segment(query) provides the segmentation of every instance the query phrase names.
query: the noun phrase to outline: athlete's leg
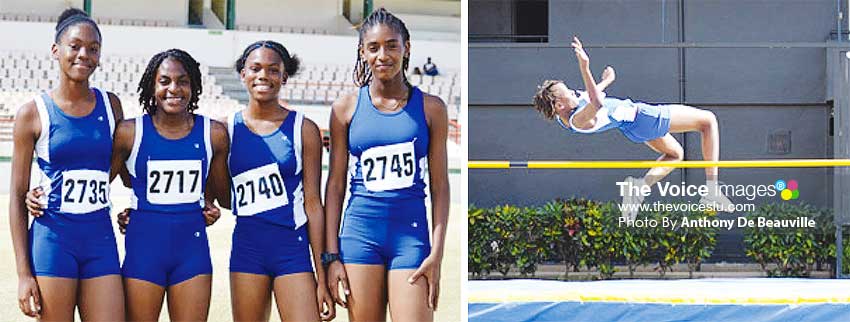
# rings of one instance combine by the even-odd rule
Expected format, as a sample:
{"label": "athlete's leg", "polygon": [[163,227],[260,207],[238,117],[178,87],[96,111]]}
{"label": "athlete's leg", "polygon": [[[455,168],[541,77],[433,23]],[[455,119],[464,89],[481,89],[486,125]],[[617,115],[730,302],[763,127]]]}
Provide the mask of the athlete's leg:
{"label": "athlete's leg", "polygon": [[212,274],[202,274],[168,287],[168,310],[171,321],[207,321],[211,298]]}
{"label": "athlete's leg", "polygon": [[351,294],[347,296],[347,307],[350,321],[354,322],[363,321],[386,321],[386,271],[383,265],[345,264],[346,273],[348,277]]}
{"label": "athlete's leg", "polygon": [[230,272],[232,313],[233,318],[235,322],[246,321],[269,321],[271,305],[271,279],[269,276],[256,274]]}
{"label": "athlete's leg", "polygon": [[80,289],[78,302],[79,304],[80,316],[83,321],[124,321],[125,317],[124,300],[124,293],[121,276],[113,274],[92,278],[80,280],[79,287]]}
{"label": "athlete's leg", "polygon": [[142,280],[133,278],[124,278],[124,284],[126,304],[125,306],[127,314],[127,321],[158,321],[165,293],[165,288],[157,284]]}
{"label": "athlete's leg", "polygon": [[[682,145],[669,133],[662,137],[648,141],[645,144],[655,151],[662,154],[656,161],[681,161],[684,157],[684,151]],[[661,180],[674,170],[674,167],[656,167],[650,169],[645,175],[644,180],[646,185],[652,185]]]}
{"label": "athlete's leg", "polygon": [[274,294],[281,321],[320,321],[319,310],[316,290],[317,286],[313,272],[304,272],[279,276],[274,279]]}
{"label": "athlete's leg", "polygon": [[415,269],[400,269],[398,270],[390,270],[388,274],[388,292],[390,314],[393,322],[414,321],[412,322],[423,321],[421,322],[433,321],[433,311],[428,304],[428,283],[425,277],[420,278],[413,284],[408,283],[408,279],[415,271]]}
{"label": "athlete's leg", "polygon": [[[701,142],[703,159],[707,161],[718,161],[720,144],[719,135],[719,127],[716,117],[713,112],[683,105],[675,105],[670,108],[670,133],[699,132],[701,136]],[[718,172],[718,167],[705,168],[706,180],[717,180]]]}
{"label": "athlete's leg", "polygon": [[71,278],[48,277],[44,276],[36,276],[36,278],[41,296],[41,321],[73,321],[77,297],[78,280]]}

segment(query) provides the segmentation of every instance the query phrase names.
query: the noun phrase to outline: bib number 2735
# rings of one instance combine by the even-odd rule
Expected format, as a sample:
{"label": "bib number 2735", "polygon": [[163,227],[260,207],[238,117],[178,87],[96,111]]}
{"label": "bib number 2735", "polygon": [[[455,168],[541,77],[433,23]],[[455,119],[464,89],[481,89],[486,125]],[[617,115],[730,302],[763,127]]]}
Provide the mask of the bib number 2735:
{"label": "bib number 2735", "polygon": [[152,204],[179,204],[199,201],[201,197],[202,183],[201,160],[152,160],[147,162],[147,195],[148,201]]}
{"label": "bib number 2735", "polygon": [[369,191],[384,191],[405,188],[412,186],[416,167],[413,141],[396,144],[374,147],[363,152],[361,156],[362,173],[364,184]]}
{"label": "bib number 2735", "polygon": [[109,189],[108,182],[108,175],[105,171],[91,170],[69,170],[62,173],[62,198],[60,206],[60,211],[68,213],[78,214],[91,212],[102,208],[108,206]]}

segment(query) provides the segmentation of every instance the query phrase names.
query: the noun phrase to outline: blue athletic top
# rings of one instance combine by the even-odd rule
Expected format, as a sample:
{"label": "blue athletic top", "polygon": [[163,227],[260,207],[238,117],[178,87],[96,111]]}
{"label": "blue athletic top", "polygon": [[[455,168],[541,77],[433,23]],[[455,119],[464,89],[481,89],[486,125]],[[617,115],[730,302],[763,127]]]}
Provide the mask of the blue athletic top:
{"label": "blue athletic top", "polygon": [[232,178],[231,193],[231,208],[238,221],[242,217],[253,216],[275,224],[295,228],[302,226],[307,220],[304,208],[304,201],[302,183],[302,151],[301,128],[303,121],[303,114],[291,110],[278,129],[268,135],[258,135],[251,131],[245,123],[242,110],[228,116],[227,122],[231,148],[228,160],[230,174]]}
{"label": "blue athletic top", "polygon": [[596,117],[596,122],[593,128],[589,129],[578,129],[572,123],[573,116],[579,111],[584,109],[589,103],[589,98],[586,92],[580,92],[579,102],[577,106],[569,116],[569,126],[562,121],[560,117],[555,118],[562,127],[575,133],[591,134],[603,132],[614,128],[618,128],[622,129],[633,122],[637,113],[637,106],[631,99],[607,98],[603,92],[601,101],[602,105],[597,112]]}
{"label": "blue athletic top", "polygon": [[169,213],[195,213],[203,209],[205,185],[212,156],[212,146],[210,140],[210,118],[194,114],[194,124],[189,134],[182,138],[173,140],[161,136],[157,131],[150,116],[145,114],[135,120],[135,136],[132,151],[126,163],[131,179],[133,194],[131,201],[131,208],[139,211]]}
{"label": "blue athletic top", "polygon": [[351,195],[384,198],[425,198],[425,178],[428,163],[427,159],[429,147],[429,130],[425,116],[423,94],[417,87],[412,87],[407,105],[398,111],[391,113],[380,112],[372,103],[368,85],[360,88],[358,102],[349,126],[348,139],[348,149],[353,158],[349,169],[351,173]]}
{"label": "blue athletic top", "polygon": [[41,172],[40,187],[44,190],[47,207],[44,212],[49,216],[62,216],[68,219],[83,220],[104,218],[109,216],[109,178],[112,144],[112,136],[115,126],[111,105],[106,92],[93,88],[96,98],[96,106],[87,116],[78,117],[67,115],[59,108],[47,93],[42,93],[34,99],[36,104],[41,126],[41,132],[35,145],[38,167]]}

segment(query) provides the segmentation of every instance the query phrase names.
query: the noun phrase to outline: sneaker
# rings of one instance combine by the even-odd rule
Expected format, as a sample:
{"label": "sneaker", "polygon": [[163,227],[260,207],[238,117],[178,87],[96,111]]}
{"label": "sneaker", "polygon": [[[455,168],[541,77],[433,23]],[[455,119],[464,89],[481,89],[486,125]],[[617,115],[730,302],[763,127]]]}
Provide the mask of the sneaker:
{"label": "sneaker", "polygon": [[[621,212],[622,210],[621,216],[625,218],[629,218],[630,221],[634,221],[639,213],[638,209],[642,203],[645,197],[641,194],[631,195],[629,192],[623,195],[623,200],[621,204],[622,207]],[[629,182],[631,187],[645,185],[642,180],[629,176],[625,180],[625,182]]]}
{"label": "sneaker", "polygon": [[715,211],[720,212],[734,213],[734,203],[724,195],[720,194],[713,195],[709,194],[710,195],[705,196],[700,199],[700,203],[707,206],[712,207]]}

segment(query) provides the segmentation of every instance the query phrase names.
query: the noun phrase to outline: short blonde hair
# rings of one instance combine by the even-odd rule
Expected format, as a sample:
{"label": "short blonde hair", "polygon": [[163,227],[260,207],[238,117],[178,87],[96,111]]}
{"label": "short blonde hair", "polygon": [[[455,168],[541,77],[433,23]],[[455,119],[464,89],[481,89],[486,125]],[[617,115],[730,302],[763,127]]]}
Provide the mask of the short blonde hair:
{"label": "short blonde hair", "polygon": [[553,120],[556,115],[555,108],[556,98],[552,87],[563,82],[559,80],[545,80],[541,85],[537,86],[537,91],[533,98],[533,102],[534,108],[548,120]]}

